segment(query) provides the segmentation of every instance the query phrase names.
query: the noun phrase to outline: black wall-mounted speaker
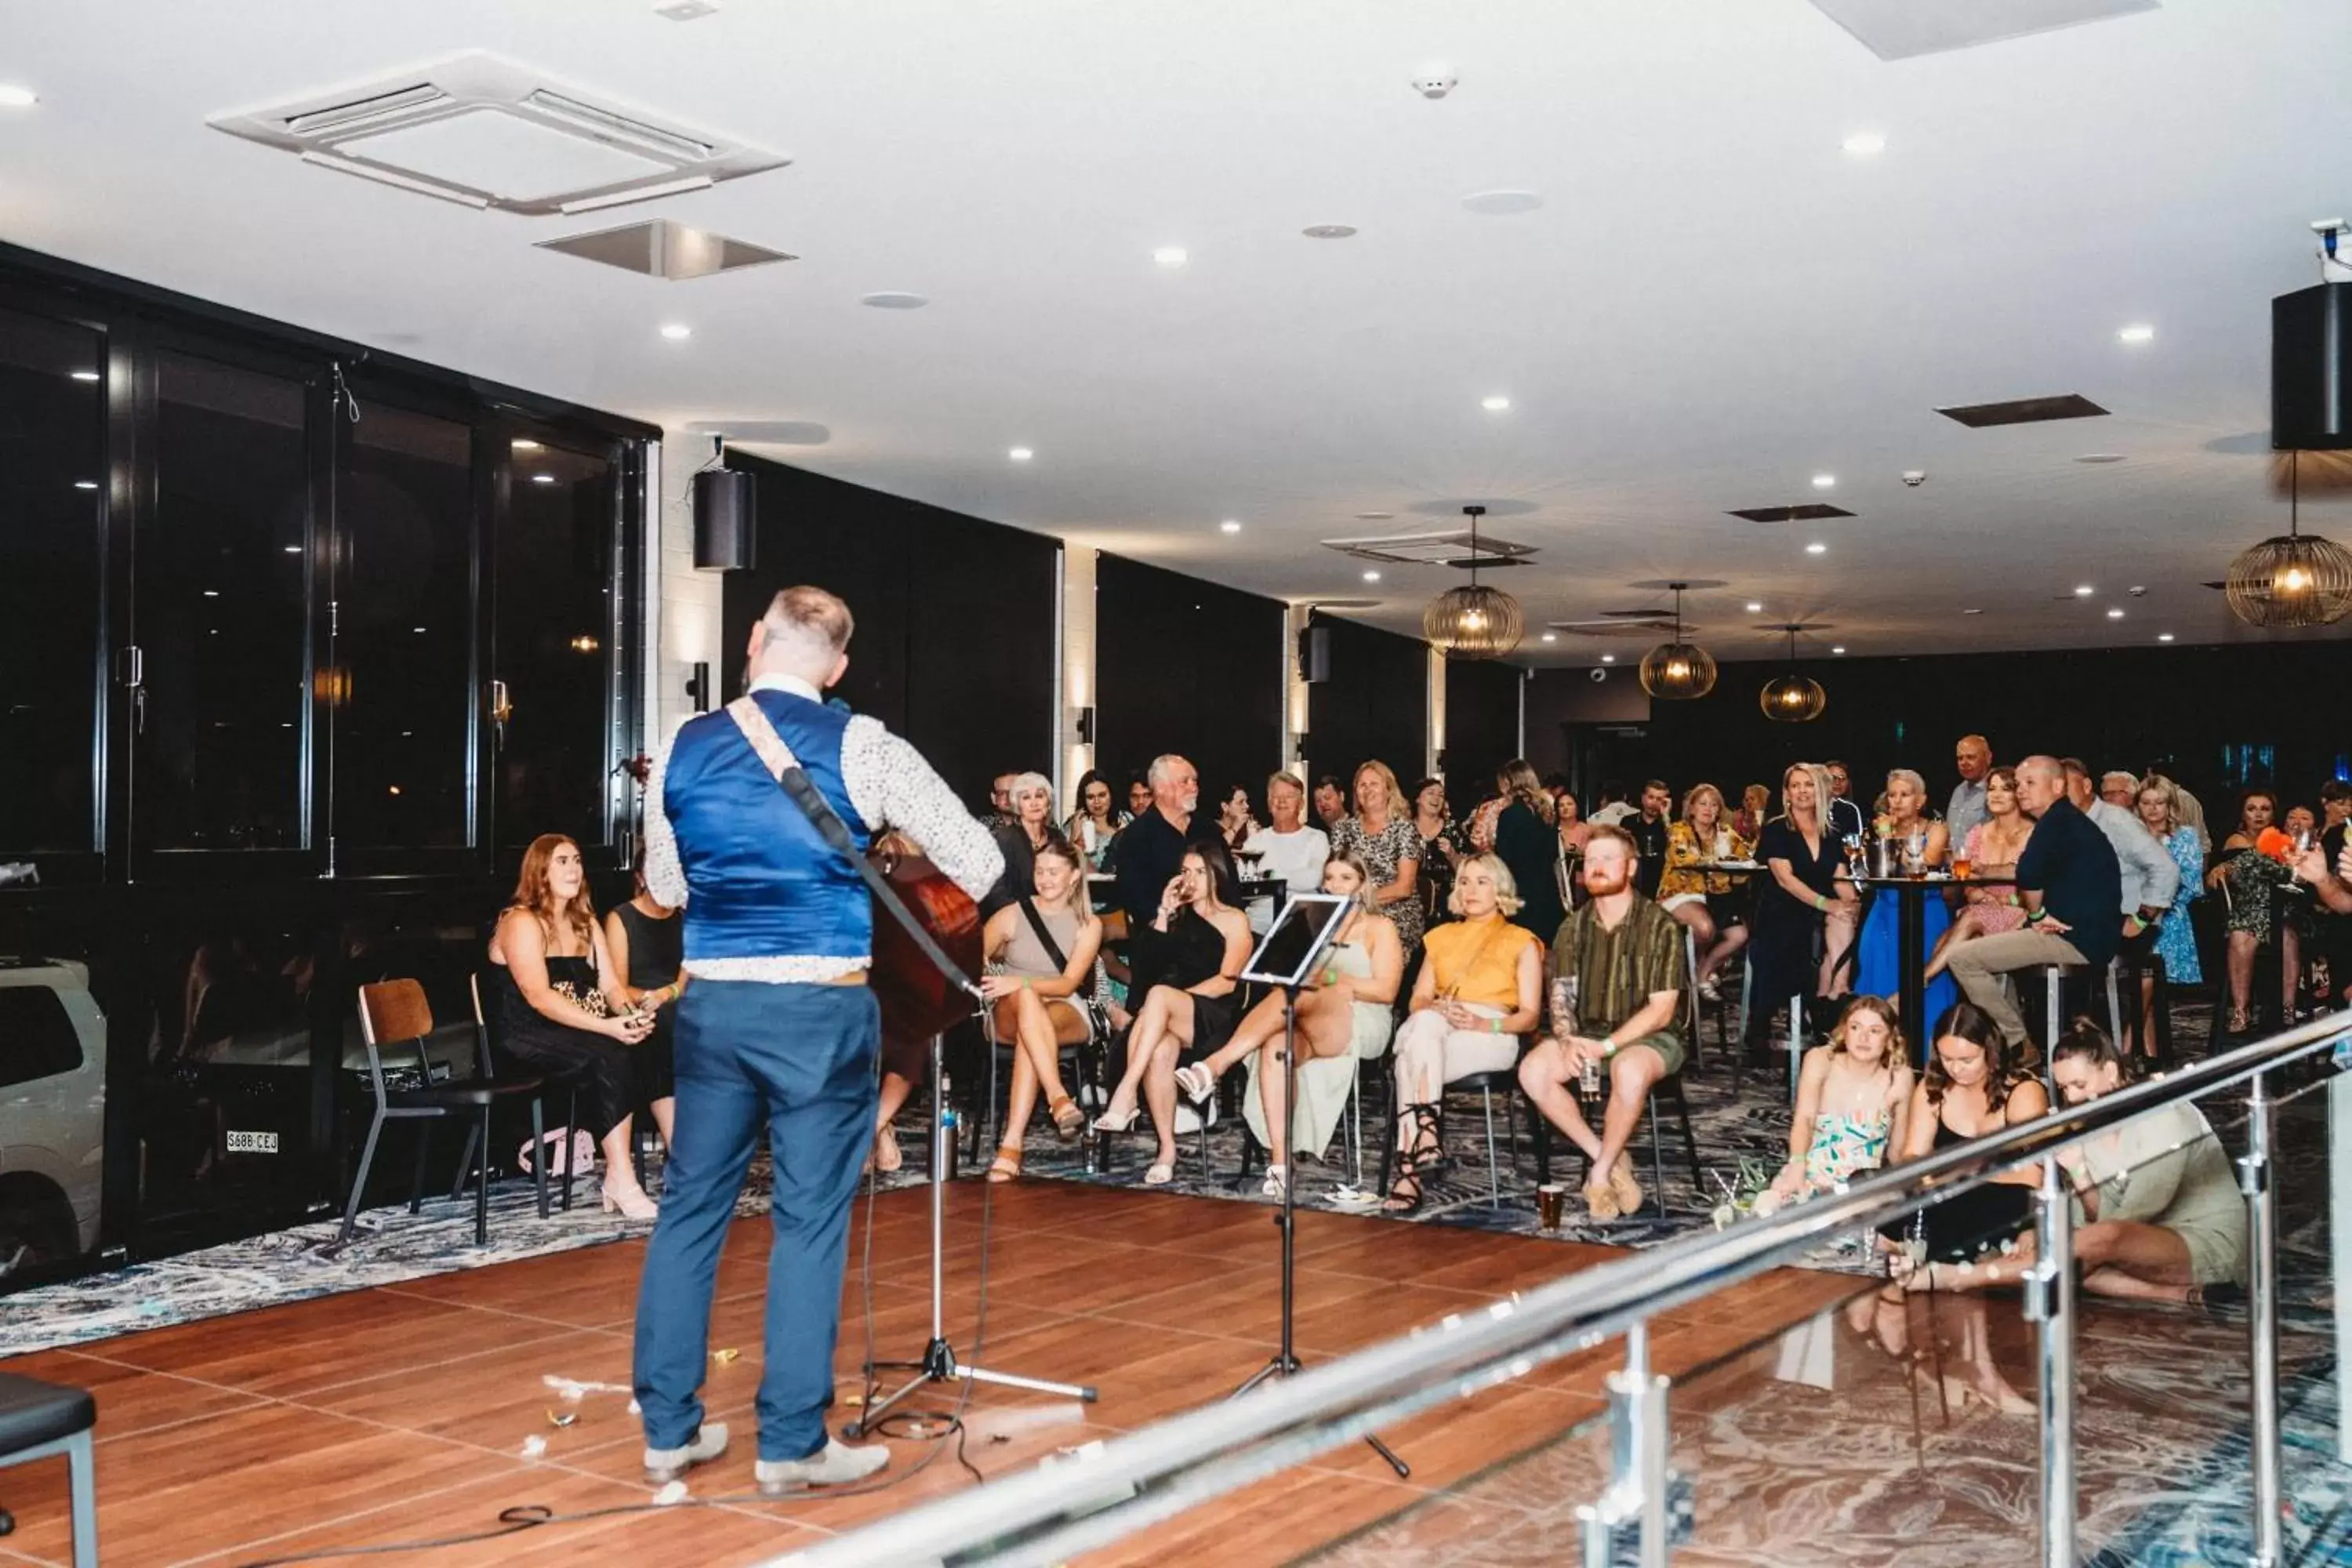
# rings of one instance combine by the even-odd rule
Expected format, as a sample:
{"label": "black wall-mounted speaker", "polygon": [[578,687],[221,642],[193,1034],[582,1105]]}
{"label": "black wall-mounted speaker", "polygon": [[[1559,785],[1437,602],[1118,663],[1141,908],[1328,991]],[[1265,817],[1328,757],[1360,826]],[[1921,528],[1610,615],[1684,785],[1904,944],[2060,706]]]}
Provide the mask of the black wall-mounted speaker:
{"label": "black wall-mounted speaker", "polygon": [[755,477],[751,473],[708,468],[692,475],[693,548],[695,568],[706,570],[748,570],[755,565]]}
{"label": "black wall-mounted speaker", "polygon": [[2275,298],[2273,302],[2272,444],[2274,449],[2352,449],[2352,282],[2325,283]]}
{"label": "black wall-mounted speaker", "polygon": [[1328,626],[1308,626],[1298,634],[1298,672],[1301,679],[1310,684],[1326,682],[1330,679],[1332,634]]}

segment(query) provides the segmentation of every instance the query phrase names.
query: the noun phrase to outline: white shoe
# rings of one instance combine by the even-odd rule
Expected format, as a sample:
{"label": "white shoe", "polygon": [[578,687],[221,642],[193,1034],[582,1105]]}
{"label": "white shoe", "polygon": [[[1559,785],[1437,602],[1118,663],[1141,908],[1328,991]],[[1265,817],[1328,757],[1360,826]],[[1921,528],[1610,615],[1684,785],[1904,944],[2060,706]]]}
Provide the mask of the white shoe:
{"label": "white shoe", "polygon": [[1205,1101],[1215,1092],[1216,1078],[1204,1062],[1196,1062],[1179,1068],[1174,1075],[1177,1085],[1189,1100],[1195,1103]]}
{"label": "white shoe", "polygon": [[1720,1003],[1722,999],[1717,981],[1711,976],[1699,982],[1697,987],[1698,994],[1702,1000],[1708,1003]]}
{"label": "white shoe", "polygon": [[830,1437],[823,1450],[800,1460],[780,1461],[758,1460],[755,1464],[755,1481],[761,1495],[775,1496],[804,1488],[845,1485],[860,1481],[882,1470],[889,1461],[889,1451],[880,1443],[854,1447]]}
{"label": "white shoe", "polygon": [[609,1214],[618,1211],[625,1219],[635,1221],[652,1221],[657,1218],[657,1205],[642,1188],[632,1182],[626,1186],[616,1189],[608,1176],[601,1189],[603,1212]]}
{"label": "white shoe", "polygon": [[728,1446],[728,1427],[722,1423],[705,1423],[689,1444],[680,1448],[658,1449],[647,1446],[643,1453],[645,1477],[649,1485],[665,1485],[684,1477],[691,1468],[722,1457]]}
{"label": "white shoe", "polygon": [[1260,1187],[1264,1195],[1279,1198],[1283,1195],[1286,1181],[1286,1170],[1284,1164],[1270,1164]]}

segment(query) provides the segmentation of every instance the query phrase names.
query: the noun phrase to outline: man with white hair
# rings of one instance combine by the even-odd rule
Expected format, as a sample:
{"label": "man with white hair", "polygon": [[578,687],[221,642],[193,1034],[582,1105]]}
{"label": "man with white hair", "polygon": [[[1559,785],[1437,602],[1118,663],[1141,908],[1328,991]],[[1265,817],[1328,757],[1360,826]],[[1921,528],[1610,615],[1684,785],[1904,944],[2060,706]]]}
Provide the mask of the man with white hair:
{"label": "man with white hair", "polygon": [[[845,673],[853,620],[845,604],[824,589],[802,586],[780,592],[750,636],[748,694],[721,711],[693,717],[659,751],[646,789],[646,884],[655,899],[683,910],[686,987],[676,1005],[677,1118],[658,1220],[645,1258],[635,1339],[634,1389],[643,1411],[646,1480],[662,1485],[726,1451],[725,1426],[704,1421],[701,1399],[717,1264],[761,1123],[776,1153],[756,1483],[762,1493],[856,1482],[887,1464],[882,1445],[854,1448],[826,1436],[850,1206],[877,1116],[879,1012],[866,975],[871,963],[873,900],[856,861],[884,823],[908,833],[940,868],[977,900],[1003,871],[993,839],[913,747],[872,719],[827,705],[822,694]],[[794,763],[850,837],[851,853],[834,847],[777,781]]]}
{"label": "man with white hair", "polygon": [[[1154,919],[1169,885],[1180,871],[1185,849],[1192,840],[1192,826],[1199,797],[1198,772],[1187,759],[1172,753],[1155,758],[1146,777],[1152,793],[1152,805],[1120,832],[1116,862],[1116,889],[1118,904],[1128,911],[1131,931],[1140,930]],[[1205,824],[1204,833],[1214,834],[1215,823]]]}
{"label": "man with white hair", "polygon": [[1988,818],[1985,781],[1993,765],[1992,750],[1984,736],[1973,733],[1962,737],[1956,744],[1955,763],[1961,781],[1952,791],[1944,817],[1950,843],[1956,854],[1964,846],[1969,830]]}

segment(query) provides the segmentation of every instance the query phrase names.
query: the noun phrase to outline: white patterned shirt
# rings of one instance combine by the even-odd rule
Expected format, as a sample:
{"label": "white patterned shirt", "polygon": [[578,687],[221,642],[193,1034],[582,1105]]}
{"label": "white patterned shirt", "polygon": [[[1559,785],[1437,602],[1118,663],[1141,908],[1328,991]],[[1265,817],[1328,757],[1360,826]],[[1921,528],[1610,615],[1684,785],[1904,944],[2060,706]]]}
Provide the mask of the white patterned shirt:
{"label": "white patterned shirt", "polygon": [[[852,716],[842,738],[841,773],[852,806],[868,827],[885,825],[913,838],[935,865],[975,900],[984,896],[1003,873],[1003,854],[993,838],[913,746],[869,716]],[[645,801],[646,887],[653,897],[667,907],[684,908],[691,893],[664,803],[665,776],[675,736],[661,745],[649,774]],[[802,984],[831,981],[870,966],[870,956],[851,958],[799,954],[688,960],[686,973],[705,980]],[[751,690],[782,690],[814,701],[823,700],[814,687],[792,676],[766,675],[753,680]]]}

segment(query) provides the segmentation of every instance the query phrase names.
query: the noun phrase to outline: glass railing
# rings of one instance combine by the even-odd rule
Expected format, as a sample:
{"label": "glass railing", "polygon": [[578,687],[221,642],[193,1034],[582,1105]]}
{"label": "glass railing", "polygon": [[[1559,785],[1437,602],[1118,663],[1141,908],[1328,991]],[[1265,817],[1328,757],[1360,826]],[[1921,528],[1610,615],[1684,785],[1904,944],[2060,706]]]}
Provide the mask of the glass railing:
{"label": "glass railing", "polygon": [[[1954,1533],[1979,1562],[2286,1562],[2332,1549],[2352,1511],[2352,1407],[2336,1388],[2352,1332],[2352,1248],[2329,1246],[2330,1218],[2352,1205],[2352,1075],[2334,1071],[2352,1013],[2336,1014],[1855,1182],[1795,1206],[1638,1251],[1212,1405],[916,1507],[776,1561],[803,1568],[1153,1560],[1134,1537],[1440,1408],[1565,1385],[1561,1369],[1612,1356],[1603,1402],[1582,1415],[1518,1426],[1485,1465],[1445,1474],[1370,1512],[1337,1498],[1318,1541],[1285,1544],[1279,1559],[1336,1563],[1519,1561],[1664,1564],[1677,1552],[1789,1562],[1806,1555],[1770,1544],[1766,1516],[1799,1514],[1832,1534],[1865,1497],[1897,1537]],[[1926,1270],[1919,1214],[1990,1215],[1982,1245]],[[1862,1273],[1790,1269],[1744,1294],[1725,1295],[1776,1269],[1841,1251]],[[2162,1216],[2164,1257],[2135,1251],[2150,1238],[2098,1216]]]}

